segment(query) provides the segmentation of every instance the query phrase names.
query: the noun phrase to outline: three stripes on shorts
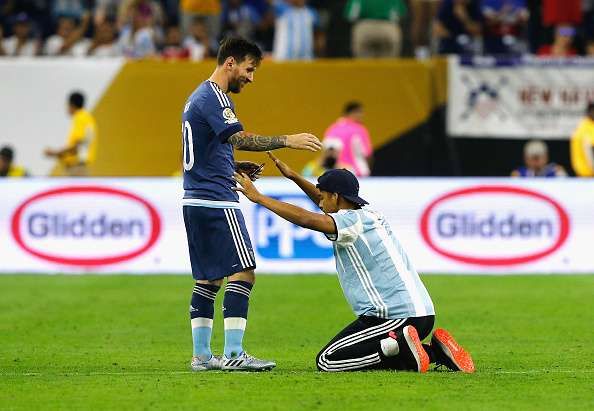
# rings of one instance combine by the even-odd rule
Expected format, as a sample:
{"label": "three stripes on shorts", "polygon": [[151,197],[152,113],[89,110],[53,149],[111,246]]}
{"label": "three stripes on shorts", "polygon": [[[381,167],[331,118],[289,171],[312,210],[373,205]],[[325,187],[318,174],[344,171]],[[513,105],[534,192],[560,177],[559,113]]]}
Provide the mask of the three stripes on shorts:
{"label": "three stripes on shorts", "polygon": [[255,267],[255,263],[252,256],[246,244],[236,215],[234,209],[223,209],[227,220],[240,261],[243,268]]}

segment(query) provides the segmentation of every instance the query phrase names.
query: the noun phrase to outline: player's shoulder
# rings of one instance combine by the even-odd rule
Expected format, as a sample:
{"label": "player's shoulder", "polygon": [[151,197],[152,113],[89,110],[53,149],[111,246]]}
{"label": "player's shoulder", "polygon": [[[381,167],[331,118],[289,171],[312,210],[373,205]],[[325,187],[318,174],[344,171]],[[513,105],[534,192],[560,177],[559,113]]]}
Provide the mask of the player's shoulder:
{"label": "player's shoulder", "polygon": [[385,220],[385,217],[383,213],[374,209],[369,206],[365,206],[357,210],[360,214],[362,218],[363,219],[367,221],[373,222],[378,221]]}
{"label": "player's shoulder", "polygon": [[351,225],[357,222],[361,221],[363,216],[362,209],[341,209],[334,213],[330,215],[336,220],[340,220],[344,225]]}
{"label": "player's shoulder", "polygon": [[200,86],[204,87],[207,98],[216,106],[218,102],[218,107],[233,107],[232,101],[228,95],[222,91],[222,89],[214,82],[207,80]]}
{"label": "player's shoulder", "polygon": [[220,88],[216,83],[206,80],[198,86],[196,90],[192,94],[186,104],[188,104],[202,111],[202,110],[212,108],[210,109],[233,107],[232,101],[230,99]]}

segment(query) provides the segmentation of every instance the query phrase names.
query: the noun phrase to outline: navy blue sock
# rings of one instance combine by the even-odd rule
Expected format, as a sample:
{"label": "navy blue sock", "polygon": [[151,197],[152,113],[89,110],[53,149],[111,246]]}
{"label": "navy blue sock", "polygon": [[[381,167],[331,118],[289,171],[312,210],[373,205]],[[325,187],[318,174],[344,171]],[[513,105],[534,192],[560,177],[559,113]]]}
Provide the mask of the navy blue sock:
{"label": "navy blue sock", "polygon": [[234,358],[240,355],[243,351],[242,342],[244,333],[246,326],[250,295],[253,284],[243,281],[232,281],[227,283],[223,304],[224,315],[225,341],[224,353],[227,358]]}
{"label": "navy blue sock", "polygon": [[212,327],[214,315],[214,301],[219,290],[220,286],[196,283],[193,290],[190,307],[190,313],[193,342],[193,355],[207,361],[212,355],[210,344],[212,332]]}

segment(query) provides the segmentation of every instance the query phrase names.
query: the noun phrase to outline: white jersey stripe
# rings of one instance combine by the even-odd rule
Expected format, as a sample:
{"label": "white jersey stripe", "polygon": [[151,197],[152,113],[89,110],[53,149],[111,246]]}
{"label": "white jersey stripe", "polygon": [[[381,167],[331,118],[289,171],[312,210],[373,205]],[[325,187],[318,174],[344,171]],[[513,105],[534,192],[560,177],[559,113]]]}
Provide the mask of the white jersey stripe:
{"label": "white jersey stripe", "polygon": [[377,310],[379,315],[383,317],[382,306],[381,301],[371,288],[369,282],[364,274],[359,262],[354,255],[353,249],[352,245],[345,248],[345,249],[353,267],[367,295]]}
{"label": "white jersey stripe", "polygon": [[217,90],[216,91],[220,97],[224,107],[228,105],[228,102],[225,95],[221,91],[217,86]]}
{"label": "white jersey stripe", "polygon": [[371,292],[365,280],[364,280],[360,270],[356,261],[355,261],[351,251],[346,247],[347,255],[360,282],[367,296],[377,311],[380,318],[383,314],[381,311],[381,306],[375,297]]}
{"label": "white jersey stripe", "polygon": [[360,281],[367,295],[377,310],[380,317],[384,318],[384,305],[381,300],[381,299],[377,293],[377,289],[374,294],[370,279],[368,279],[364,272],[361,262],[355,257],[355,253],[353,250],[354,246],[347,246],[346,249],[348,255]]}
{"label": "white jersey stripe", "polygon": [[234,231],[234,227],[232,225],[227,209],[224,209],[225,215],[230,229],[235,246],[241,263],[244,268],[247,267],[244,257],[241,251]]}
{"label": "white jersey stripe", "polygon": [[220,97],[221,104],[224,106],[231,106],[228,96],[226,95],[216,83],[212,82],[210,82],[210,83],[218,97]]}
{"label": "white jersey stripe", "polygon": [[388,308],[385,302],[384,302],[371,277],[371,275],[364,263],[362,258],[355,246],[351,246],[351,250],[359,263],[359,266],[366,279],[371,290],[378,300],[382,307],[383,311],[384,318],[388,318]]}
{"label": "white jersey stripe", "polygon": [[225,93],[221,91],[222,95],[224,98],[226,102],[226,103],[229,107],[231,106],[230,101],[226,93]]}
{"label": "white jersey stripe", "polygon": [[380,223],[378,219],[375,219],[374,223],[377,233],[383,242],[391,259],[402,279],[408,292],[409,292],[417,316],[424,316],[428,314],[424,303],[421,297],[413,276],[404,263],[404,262],[394,243],[391,239],[385,227]]}
{"label": "white jersey stripe", "polygon": [[214,83],[209,83],[219,102],[222,108],[223,107],[225,106],[217,90],[213,84]]}
{"label": "white jersey stripe", "polygon": [[218,92],[221,97],[222,100],[224,105],[226,106],[230,106],[230,104],[228,99],[226,95],[219,89]]}

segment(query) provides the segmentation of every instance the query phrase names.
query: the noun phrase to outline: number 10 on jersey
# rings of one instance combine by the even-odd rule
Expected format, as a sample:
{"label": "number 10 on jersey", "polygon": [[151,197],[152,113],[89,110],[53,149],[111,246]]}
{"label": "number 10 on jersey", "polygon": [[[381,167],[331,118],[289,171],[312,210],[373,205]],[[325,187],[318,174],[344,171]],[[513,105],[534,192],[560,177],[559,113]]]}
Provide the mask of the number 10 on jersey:
{"label": "number 10 on jersey", "polygon": [[184,121],[182,125],[183,154],[183,164],[184,170],[189,171],[193,167],[194,163],[193,140],[192,129],[190,124],[188,121]]}

